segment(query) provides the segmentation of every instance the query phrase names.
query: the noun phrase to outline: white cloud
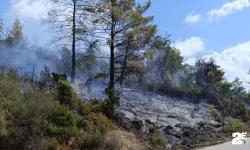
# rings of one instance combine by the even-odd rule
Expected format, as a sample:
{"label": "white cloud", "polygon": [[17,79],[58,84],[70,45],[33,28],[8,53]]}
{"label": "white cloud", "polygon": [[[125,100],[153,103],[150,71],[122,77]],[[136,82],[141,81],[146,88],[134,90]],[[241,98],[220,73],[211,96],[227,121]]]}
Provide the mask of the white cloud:
{"label": "white cloud", "polygon": [[186,16],[186,17],[184,21],[187,23],[193,24],[194,23],[200,22],[201,21],[201,17],[200,14],[190,13]]}
{"label": "white cloud", "polygon": [[236,0],[234,1],[225,3],[221,8],[208,11],[207,16],[208,14],[208,19],[209,21],[213,21],[227,16],[233,13],[244,9],[245,8],[246,8],[250,7],[250,3],[249,0]]}
{"label": "white cloud", "polygon": [[[28,42],[30,42],[33,44],[43,44],[48,43],[48,42],[52,37],[51,33],[47,32],[45,32],[46,26],[42,25],[41,19],[42,15],[47,14],[47,13],[51,7],[51,3],[50,3],[46,0],[10,0],[10,4],[11,4],[3,19],[5,20],[9,27],[11,27],[11,25],[16,18],[20,19],[24,27],[23,31],[25,36],[28,37]],[[40,38],[39,39],[39,40],[36,39]]]}
{"label": "white cloud", "polygon": [[203,39],[199,37],[193,37],[195,36],[188,38],[188,39],[176,41],[176,43],[172,45],[176,48],[179,49],[182,55],[182,56],[187,57],[193,56],[198,53],[203,51],[205,48],[205,43]]}
{"label": "white cloud", "polygon": [[[227,48],[220,53],[216,52],[211,53],[213,54],[203,56],[206,58],[210,58],[212,57],[221,68],[224,69],[225,73],[225,75],[228,81],[232,81],[233,80],[237,77],[244,81],[250,81],[250,75],[247,74],[250,68],[250,41],[244,43],[240,44],[239,44],[233,47]],[[186,61],[186,63],[193,65],[195,62],[195,58],[191,58]],[[249,85],[245,84],[246,87],[249,87]]]}
{"label": "white cloud", "polygon": [[50,7],[46,6],[50,4],[45,2],[47,1],[43,0],[11,0],[11,5],[10,12],[6,15],[12,17],[17,17],[21,19],[27,19],[40,20],[42,14],[46,14],[48,12],[49,8]]}

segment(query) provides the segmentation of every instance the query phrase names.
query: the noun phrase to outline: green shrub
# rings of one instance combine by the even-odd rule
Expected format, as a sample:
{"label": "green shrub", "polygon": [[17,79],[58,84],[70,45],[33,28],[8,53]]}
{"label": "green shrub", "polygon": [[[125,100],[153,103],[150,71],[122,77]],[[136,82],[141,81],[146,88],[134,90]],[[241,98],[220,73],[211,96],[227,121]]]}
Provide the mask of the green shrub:
{"label": "green shrub", "polygon": [[229,102],[227,101],[222,101],[221,106],[223,106],[222,109],[223,110],[225,115],[228,116],[229,116],[240,119],[245,122],[248,122],[250,119],[250,113],[244,102],[237,102],[239,103],[230,101]]}
{"label": "green shrub", "polygon": [[59,80],[57,84],[57,97],[61,104],[64,104],[70,107],[70,108],[74,108],[73,107],[74,102],[77,100],[77,95],[73,88],[69,82],[63,80]]}
{"label": "green shrub", "polygon": [[59,80],[61,80],[66,81],[67,79],[66,75],[64,74],[60,74],[53,72],[52,73],[53,78],[57,84]]}
{"label": "green shrub", "polygon": [[221,121],[221,117],[219,111],[212,105],[208,105],[208,109],[210,110],[211,114],[216,121]]}
{"label": "green shrub", "polygon": [[40,88],[44,90],[44,91],[48,91],[54,88],[55,88],[56,83],[54,81],[52,77],[49,69],[48,66],[45,65],[44,68],[44,70],[40,72],[40,74],[39,83],[38,83]]}
{"label": "green shrub", "polygon": [[235,117],[240,117],[243,121],[248,122],[246,121],[250,120],[250,116],[249,111],[244,102],[241,102],[236,104],[236,109],[235,107],[236,112],[235,115],[234,113]]}
{"label": "green shrub", "polygon": [[[6,72],[0,75],[0,144],[0,149],[8,150],[17,149],[23,150],[30,149],[58,149],[58,147],[66,149],[70,149],[68,144],[74,136],[76,139],[83,138],[82,145],[78,148],[85,148],[93,149],[96,145],[100,144],[103,137],[108,131],[116,128],[114,124],[102,113],[112,106],[108,104],[116,104],[116,101],[110,101],[107,103],[101,102],[97,100],[93,100],[89,103],[85,103],[79,100],[71,85],[67,81],[59,80],[56,88],[48,90],[40,89],[40,83],[33,82],[32,84],[21,78],[10,77]],[[48,84],[53,81],[46,80]]]}
{"label": "green shrub", "polygon": [[151,139],[151,143],[155,150],[164,150],[165,148],[165,144],[167,141],[168,140],[164,137],[163,136],[160,132],[159,130],[155,129],[154,132],[154,134]]}
{"label": "green shrub", "polygon": [[109,130],[115,129],[115,125],[113,124],[111,120],[109,120],[106,116],[99,112],[100,113],[91,113],[87,116],[85,118],[88,123],[89,124],[84,124],[86,125],[86,129],[89,131],[94,131],[92,130],[100,132],[103,134],[104,134]]}
{"label": "green shrub", "polygon": [[0,111],[1,109],[0,118],[1,125],[0,126],[1,134],[0,139],[1,143],[6,143],[4,144],[0,144],[0,149],[10,150],[13,149],[28,149],[29,145],[36,143],[42,139],[39,135],[40,127],[42,120],[49,116],[53,113],[56,103],[53,98],[37,88],[29,84],[22,81],[15,80],[1,76],[0,79]]}
{"label": "green shrub", "polygon": [[95,79],[100,79],[98,78],[105,79],[109,76],[108,75],[107,73],[99,72],[101,73],[97,73],[94,78]]}
{"label": "green shrub", "polygon": [[14,69],[10,69],[7,75],[8,75],[8,78],[12,80],[18,80],[19,79],[18,72],[18,71]]}
{"label": "green shrub", "polygon": [[7,134],[7,129],[8,123],[6,117],[6,112],[5,111],[1,111],[0,114],[0,136],[6,136]]}
{"label": "green shrub", "polygon": [[236,119],[232,119],[228,127],[226,128],[226,132],[230,134],[230,135],[235,132],[241,132],[242,131],[242,127],[238,122]]}
{"label": "green shrub", "polygon": [[[112,122],[111,120],[110,120],[104,115],[100,112],[94,112],[96,111],[95,109],[97,104],[93,105],[94,104],[86,104],[88,105],[84,107],[87,108],[89,108],[87,112],[86,110],[85,112],[82,119],[78,121],[78,126],[84,129],[84,134],[77,136],[76,137],[71,148],[74,149],[95,149],[102,148],[103,139],[106,133],[111,130],[116,129],[116,127]],[[98,106],[97,106],[98,108],[100,107]]]}
{"label": "green shrub", "polygon": [[91,112],[93,113],[102,112],[103,110],[103,104],[104,106],[103,102],[100,101],[95,99],[96,100],[92,100],[88,103],[84,103],[83,101],[77,101],[76,108],[78,109],[79,113],[80,114],[84,116],[90,114]]}
{"label": "green shrub", "polygon": [[[112,118],[114,114],[115,110],[115,105],[116,105],[113,100],[107,99],[106,98],[102,106],[102,110],[103,114],[105,114],[108,118]],[[117,101],[119,101],[119,98],[117,98]]]}
{"label": "green shrub", "polygon": [[107,88],[106,87],[105,92],[108,96],[113,95],[113,98],[111,98],[105,99],[103,105],[104,103],[103,108],[103,112],[107,117],[112,118],[113,118],[114,113],[115,109],[115,105],[116,107],[117,103],[118,105],[120,100],[119,93],[120,95],[119,90]]}
{"label": "green shrub", "polygon": [[78,135],[83,133],[83,130],[80,130],[77,125],[78,121],[78,119],[81,119],[80,116],[79,116],[75,114],[66,106],[58,105],[57,108],[56,112],[49,118],[43,122],[43,125],[41,129],[41,135],[44,136],[55,137],[61,140],[68,140],[70,137]]}
{"label": "green shrub", "polygon": [[157,92],[169,95],[169,96],[182,97],[189,97],[196,98],[201,96],[202,90],[197,86],[189,86],[187,87],[183,85],[174,85],[171,83],[167,83],[169,82],[163,83],[163,84],[152,81],[147,83],[146,82],[143,86],[143,89],[146,90],[154,92]]}

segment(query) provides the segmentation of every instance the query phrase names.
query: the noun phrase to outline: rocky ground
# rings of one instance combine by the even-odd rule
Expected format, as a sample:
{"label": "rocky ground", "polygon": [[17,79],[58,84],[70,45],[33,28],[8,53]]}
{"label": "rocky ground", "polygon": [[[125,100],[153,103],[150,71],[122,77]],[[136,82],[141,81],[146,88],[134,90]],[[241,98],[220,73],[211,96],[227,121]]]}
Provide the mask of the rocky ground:
{"label": "rocky ground", "polygon": [[[221,140],[225,140],[221,132],[224,126],[224,124],[216,122],[211,115],[210,111],[208,110],[208,106],[205,100],[200,100],[198,104],[194,100],[188,99],[179,99],[148,92],[137,91],[130,89],[120,88],[121,93],[120,98],[120,105],[116,109],[116,117],[117,121],[122,128],[129,131],[139,132],[145,135],[153,134],[153,130],[158,129],[163,135],[167,140],[166,144],[166,148],[173,148],[182,147],[182,149],[190,149],[196,147],[208,145],[219,142]],[[103,90],[104,88],[100,86],[93,86],[88,88],[84,87],[81,88],[77,87],[75,88],[78,89],[78,94],[82,96],[84,100],[93,98],[104,99],[106,96]]]}
{"label": "rocky ground", "polygon": [[152,131],[156,128],[165,136],[167,140],[166,147],[170,148],[175,147],[182,146],[187,149],[198,146],[207,145],[211,143],[218,142],[218,139],[223,140],[219,132],[223,129],[224,125],[215,121],[212,116],[205,101],[202,101],[198,104],[189,99],[181,99],[173,98],[152,93],[148,93],[124,89],[121,94],[120,106],[116,110],[116,114],[118,119],[121,126],[128,130],[140,131],[147,134],[152,134]]}

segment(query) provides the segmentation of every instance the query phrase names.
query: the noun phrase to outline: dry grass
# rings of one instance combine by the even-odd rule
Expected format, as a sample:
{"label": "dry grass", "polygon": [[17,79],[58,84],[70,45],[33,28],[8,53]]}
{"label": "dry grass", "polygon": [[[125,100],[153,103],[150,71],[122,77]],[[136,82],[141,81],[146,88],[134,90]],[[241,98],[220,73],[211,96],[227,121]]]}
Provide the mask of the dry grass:
{"label": "dry grass", "polygon": [[146,150],[150,148],[149,144],[144,141],[141,140],[137,138],[135,134],[123,131],[118,130],[114,130],[110,132],[105,136],[103,143],[104,141],[105,148],[103,149],[114,150]]}

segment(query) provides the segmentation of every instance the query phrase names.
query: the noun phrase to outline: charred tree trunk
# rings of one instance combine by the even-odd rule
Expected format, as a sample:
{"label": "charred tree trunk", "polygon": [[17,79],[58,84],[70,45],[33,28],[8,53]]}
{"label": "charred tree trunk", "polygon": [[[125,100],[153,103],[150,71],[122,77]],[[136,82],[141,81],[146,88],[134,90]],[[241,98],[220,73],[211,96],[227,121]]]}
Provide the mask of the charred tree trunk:
{"label": "charred tree trunk", "polygon": [[[122,85],[124,80],[125,72],[127,68],[127,62],[128,54],[130,46],[130,42],[128,42],[126,47],[124,61],[122,62],[123,64],[122,71],[120,75],[116,80],[115,83],[118,82],[120,82],[120,85]],[[130,41],[130,38],[127,40]]]}
{"label": "charred tree trunk", "polygon": [[73,8],[73,19],[72,34],[72,63],[71,78],[71,83],[75,83],[75,69],[76,65],[75,50],[76,34],[76,0],[73,0],[74,5]]}
{"label": "charred tree trunk", "polygon": [[[110,75],[109,90],[108,88],[109,92],[109,98],[111,101],[114,100],[114,92],[115,76],[115,53],[114,55],[115,51],[115,18],[113,14],[112,13],[112,18],[111,33],[110,49]],[[111,4],[114,5],[114,3]]]}

